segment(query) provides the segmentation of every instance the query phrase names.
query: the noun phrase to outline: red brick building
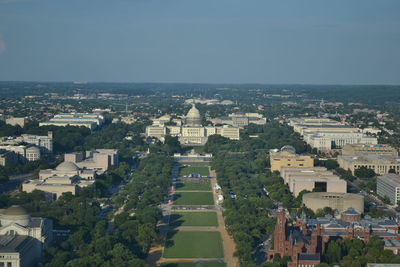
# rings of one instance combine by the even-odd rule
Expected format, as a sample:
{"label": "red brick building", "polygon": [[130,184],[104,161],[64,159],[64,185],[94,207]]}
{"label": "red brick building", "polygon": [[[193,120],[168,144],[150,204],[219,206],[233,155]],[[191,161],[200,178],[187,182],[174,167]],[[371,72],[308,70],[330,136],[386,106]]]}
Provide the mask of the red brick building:
{"label": "red brick building", "polygon": [[293,223],[289,223],[284,211],[277,211],[277,221],[274,234],[274,247],[268,253],[268,260],[272,260],[275,254],[280,254],[281,257],[288,256],[292,259],[288,264],[288,267],[312,267],[316,264],[320,263],[320,256],[327,244],[330,240],[340,238],[345,239],[357,238],[367,243],[372,236],[377,236],[386,240],[400,240],[399,227],[398,222],[388,218],[371,218],[367,216],[361,219],[361,214],[357,213],[354,209],[350,209],[343,212],[340,219],[333,218],[332,216],[328,216],[315,219],[310,219],[305,217],[297,218]]}

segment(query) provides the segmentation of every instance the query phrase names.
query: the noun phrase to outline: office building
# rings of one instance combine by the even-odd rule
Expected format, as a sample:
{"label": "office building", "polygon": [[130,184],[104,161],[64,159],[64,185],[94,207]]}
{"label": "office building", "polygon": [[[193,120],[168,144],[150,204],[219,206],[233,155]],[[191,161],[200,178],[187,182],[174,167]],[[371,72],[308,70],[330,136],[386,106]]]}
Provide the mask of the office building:
{"label": "office building", "polygon": [[52,221],[44,218],[32,217],[21,206],[12,206],[6,209],[0,210],[0,266],[9,267],[27,267],[40,265],[44,251],[51,244],[53,237],[52,232],[53,228]]}
{"label": "office building", "polygon": [[22,191],[29,193],[35,190],[40,190],[45,192],[50,195],[53,199],[57,199],[64,193],[70,192],[73,196],[79,193],[79,189],[93,184],[96,175],[94,170],[86,169],[81,169],[75,164],[71,162],[65,161],[60,164],[54,169],[50,169],[40,170],[39,175],[39,179],[35,180],[30,180],[27,182],[22,184]]}
{"label": "office building", "polygon": [[19,156],[15,152],[3,149],[0,148],[0,166],[4,166],[13,165],[17,164],[19,161],[18,162]]}
{"label": "office building", "polygon": [[381,175],[387,174],[391,170],[399,175],[400,171],[400,158],[396,156],[385,155],[367,154],[356,156],[346,156],[342,155],[338,156],[338,163],[340,167],[346,170],[350,170],[354,176],[356,169],[363,167],[373,170],[376,174]]}
{"label": "office building", "polygon": [[97,174],[103,173],[109,169],[113,167],[118,167],[119,163],[118,150],[116,149],[97,149],[95,150],[86,151],[86,157],[84,160],[82,152],[66,153],[64,156],[64,160],[67,162],[72,162],[81,169],[91,169],[95,170]]}
{"label": "office building", "polygon": [[70,126],[81,126],[89,128],[91,130],[93,130],[101,126],[104,122],[105,121],[103,116],[99,114],[95,113],[65,113],[63,114],[58,114],[56,115],[51,119],[49,121],[40,123],[39,126],[47,126],[51,125],[56,126],[63,126],[61,127]]}
{"label": "office building", "polygon": [[310,191],[317,190],[320,192],[345,193],[347,192],[347,181],[340,179],[341,178],[325,168],[321,167],[303,168],[305,167],[281,167],[281,176],[284,180],[285,184],[288,184],[290,192],[296,197],[298,196],[301,191],[306,190]]}
{"label": "office building", "polygon": [[16,155],[12,158],[17,160],[13,160],[8,163],[10,164],[24,163],[27,161],[35,161],[40,159],[41,157],[41,150],[37,147],[33,145],[0,145],[0,149],[7,151],[12,152]]}
{"label": "office building", "polygon": [[270,150],[269,155],[270,159],[271,171],[281,171],[282,166],[283,167],[313,167],[314,165],[314,159],[309,156],[296,154],[294,147],[290,146],[285,146],[278,150],[279,149],[274,149]]}
{"label": "office building", "polygon": [[334,149],[339,149],[348,144],[377,144],[377,138],[365,134],[359,129],[349,125],[344,124],[340,122],[324,118],[295,118],[290,120],[289,125],[293,127],[294,131],[303,136],[304,141],[312,147],[324,152],[330,152]]}
{"label": "office building", "polygon": [[33,145],[39,148],[42,155],[43,154],[51,154],[53,151],[53,133],[49,130],[48,135],[44,136],[35,135],[27,134],[22,134],[21,136],[13,137],[4,137],[0,138],[0,146],[13,146],[24,145],[28,144]]}
{"label": "office building", "polygon": [[395,174],[390,173],[380,176],[377,177],[377,194],[382,197],[386,197],[389,198],[392,205],[397,205],[400,199],[400,176]]}
{"label": "office building", "polygon": [[208,119],[215,125],[216,124],[224,124],[238,127],[242,128],[249,125],[250,124],[256,124],[261,125],[266,124],[267,121],[265,117],[264,118],[261,114],[255,113],[232,113],[227,116],[223,117],[212,118]]}
{"label": "office building", "polygon": [[356,156],[368,154],[373,155],[380,155],[397,157],[398,153],[397,149],[388,145],[382,144],[372,145],[368,145],[362,144],[364,145],[357,144],[359,145],[353,144],[346,144],[342,149],[342,153],[340,153],[344,156]]}
{"label": "office building", "polygon": [[19,117],[11,117],[6,119],[6,124],[8,124],[14,126],[20,126],[22,128],[24,127],[27,121],[27,119],[22,117],[18,118]]}
{"label": "office building", "polygon": [[358,194],[344,193],[339,193],[317,192],[307,193],[303,195],[302,203],[308,208],[316,212],[320,209],[327,207],[329,207],[339,212],[343,212],[351,208],[355,210],[360,214],[364,212],[364,197]]}

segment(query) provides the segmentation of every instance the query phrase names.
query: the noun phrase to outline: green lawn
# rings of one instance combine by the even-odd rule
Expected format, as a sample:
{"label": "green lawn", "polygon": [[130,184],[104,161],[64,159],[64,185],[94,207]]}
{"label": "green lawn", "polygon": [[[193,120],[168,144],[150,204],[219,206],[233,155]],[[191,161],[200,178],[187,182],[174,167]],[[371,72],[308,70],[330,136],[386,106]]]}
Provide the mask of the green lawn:
{"label": "green lawn", "polygon": [[180,170],[180,176],[186,176],[190,174],[199,174],[203,176],[209,176],[209,171],[208,167],[195,166],[192,166],[188,167],[182,167]]}
{"label": "green lawn", "polygon": [[170,217],[170,225],[175,227],[180,226],[218,226],[218,224],[217,217],[215,212],[173,212]]}
{"label": "green lawn", "polygon": [[220,233],[218,232],[169,232],[167,236],[167,240],[166,245],[163,256],[166,258],[223,258],[223,251]]}
{"label": "green lawn", "polygon": [[161,264],[162,267],[226,267],[226,265],[225,263],[209,262],[211,263],[201,262],[199,263],[171,263]]}
{"label": "green lawn", "polygon": [[200,181],[194,182],[189,182],[185,181],[179,182],[176,183],[176,190],[179,191],[191,190],[206,191],[211,191],[211,187],[210,180],[206,178],[205,179]]}
{"label": "green lawn", "polygon": [[174,205],[214,205],[214,203],[213,196],[211,192],[182,192],[178,193],[174,193]]}

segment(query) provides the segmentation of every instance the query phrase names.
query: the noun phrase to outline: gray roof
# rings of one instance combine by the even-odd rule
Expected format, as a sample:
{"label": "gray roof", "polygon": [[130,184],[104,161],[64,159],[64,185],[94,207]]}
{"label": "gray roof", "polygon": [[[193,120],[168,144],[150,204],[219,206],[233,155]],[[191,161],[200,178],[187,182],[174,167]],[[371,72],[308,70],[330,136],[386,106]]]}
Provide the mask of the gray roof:
{"label": "gray roof", "polygon": [[24,246],[24,245],[33,240],[33,238],[29,236],[15,235],[0,235],[0,253],[15,252],[19,252]]}
{"label": "gray roof", "polygon": [[302,261],[319,261],[320,259],[320,254],[318,253],[299,253],[299,255],[298,259]]}

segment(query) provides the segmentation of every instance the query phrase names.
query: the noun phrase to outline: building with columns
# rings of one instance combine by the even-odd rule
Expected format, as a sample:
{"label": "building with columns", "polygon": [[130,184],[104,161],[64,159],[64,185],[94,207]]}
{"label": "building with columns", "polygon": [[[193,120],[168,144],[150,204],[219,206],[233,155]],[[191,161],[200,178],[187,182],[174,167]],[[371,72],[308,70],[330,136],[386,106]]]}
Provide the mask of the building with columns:
{"label": "building with columns", "polygon": [[44,250],[51,244],[53,237],[52,232],[53,228],[52,221],[44,218],[31,217],[26,211],[26,210],[19,206],[12,206],[8,208],[0,211],[0,266],[9,267],[29,267],[39,265],[43,256]]}
{"label": "building with columns", "polygon": [[155,137],[163,141],[165,140],[165,136],[169,135],[178,137],[179,140],[182,145],[204,145],[207,141],[209,136],[217,134],[232,140],[239,140],[240,137],[239,132],[239,127],[227,125],[221,126],[202,126],[202,119],[199,110],[192,103],[192,107],[182,121],[172,120],[177,125],[166,125],[170,120],[166,121],[167,118],[172,119],[163,115],[162,119],[154,119],[152,125],[146,127],[146,137]]}
{"label": "building with columns", "polygon": [[307,118],[296,118],[290,119],[289,125],[293,127],[294,131],[303,136],[304,141],[312,147],[324,152],[331,152],[332,149],[339,149],[348,144],[377,144],[377,138],[364,134],[362,130],[347,124],[329,119],[325,118],[316,118],[311,117]]}

